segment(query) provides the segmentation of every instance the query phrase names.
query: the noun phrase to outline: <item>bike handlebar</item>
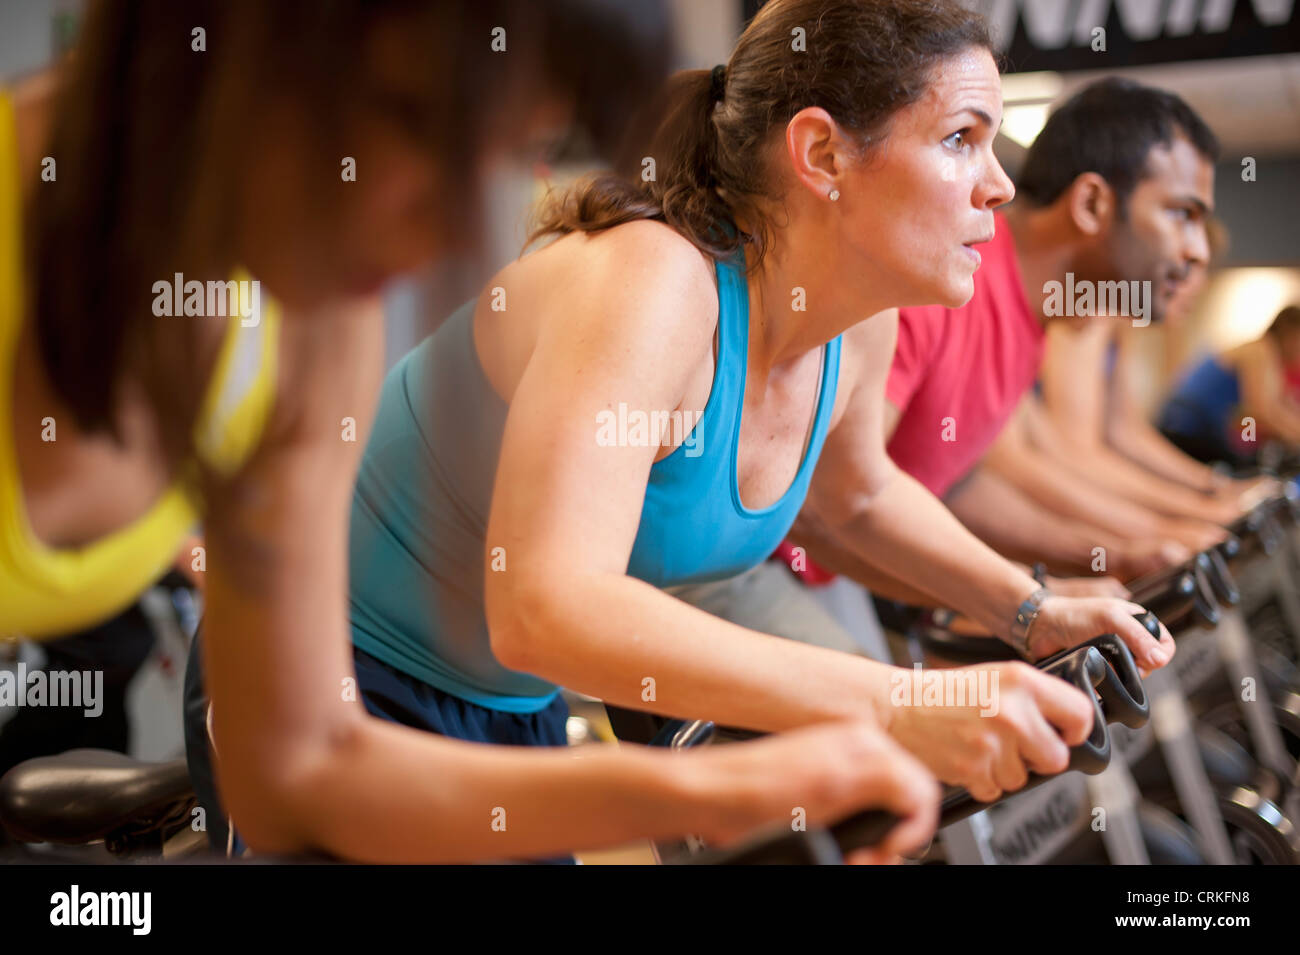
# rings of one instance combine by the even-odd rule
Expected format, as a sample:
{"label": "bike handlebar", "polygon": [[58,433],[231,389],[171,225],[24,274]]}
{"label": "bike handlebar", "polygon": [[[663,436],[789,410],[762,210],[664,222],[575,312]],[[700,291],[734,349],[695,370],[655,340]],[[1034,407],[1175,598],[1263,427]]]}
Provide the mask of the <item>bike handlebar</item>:
{"label": "bike handlebar", "polygon": [[[1117,634],[1105,634],[1039,662],[1037,666],[1086,692],[1094,706],[1094,720],[1088,740],[1071,749],[1068,769],[1095,775],[1108,767],[1111,749],[1107,724],[1116,722],[1135,729],[1145,725],[1149,715],[1149,703],[1131,653]],[[842,855],[879,844],[900,819],[885,810],[867,810],[827,827],[800,832],[763,833],[732,849],[708,849],[685,860],[690,864],[794,864],[799,862],[819,864],[842,861]],[[688,723],[678,720],[666,725],[652,744],[683,748],[704,744],[714,736],[715,724],[703,721]],[[950,788],[945,792],[941,805],[939,828],[950,825],[1000,802],[980,803],[964,788]],[[1003,798],[1031,789],[1057,776],[1031,773],[1025,786]],[[1137,617],[1152,634],[1159,634],[1159,625],[1153,614],[1146,613]]]}

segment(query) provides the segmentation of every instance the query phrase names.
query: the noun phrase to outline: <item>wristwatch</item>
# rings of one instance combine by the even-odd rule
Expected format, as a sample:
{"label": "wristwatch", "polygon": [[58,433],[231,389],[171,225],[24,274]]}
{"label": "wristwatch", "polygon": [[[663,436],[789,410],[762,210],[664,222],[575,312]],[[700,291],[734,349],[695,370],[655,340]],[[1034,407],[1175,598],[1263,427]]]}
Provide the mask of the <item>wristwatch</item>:
{"label": "wristwatch", "polygon": [[1048,589],[1040,587],[1026,598],[1018,608],[1010,630],[1010,645],[1025,658],[1029,658],[1029,633],[1041,610],[1041,605],[1051,594]]}

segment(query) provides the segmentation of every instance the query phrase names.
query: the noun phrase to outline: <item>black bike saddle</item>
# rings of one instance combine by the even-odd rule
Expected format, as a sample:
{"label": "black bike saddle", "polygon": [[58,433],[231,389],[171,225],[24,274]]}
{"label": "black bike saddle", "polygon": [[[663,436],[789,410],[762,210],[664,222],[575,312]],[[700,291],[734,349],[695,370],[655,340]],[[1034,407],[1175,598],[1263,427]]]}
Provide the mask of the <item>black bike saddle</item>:
{"label": "black bike saddle", "polygon": [[18,841],[79,845],[103,839],[126,828],[143,832],[184,811],[194,796],[185,759],[156,763],[143,762],[113,751],[77,748],[55,756],[30,759],[12,768],[0,780],[0,823]]}

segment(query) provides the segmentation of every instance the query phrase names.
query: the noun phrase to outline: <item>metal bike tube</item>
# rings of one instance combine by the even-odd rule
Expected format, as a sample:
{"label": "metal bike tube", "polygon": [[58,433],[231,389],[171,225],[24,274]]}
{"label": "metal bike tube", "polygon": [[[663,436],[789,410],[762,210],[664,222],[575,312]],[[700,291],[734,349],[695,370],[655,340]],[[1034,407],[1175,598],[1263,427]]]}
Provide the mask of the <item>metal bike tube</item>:
{"label": "metal bike tube", "polygon": [[1141,795],[1123,754],[1113,753],[1111,764],[1099,775],[1086,778],[1090,795],[1095,806],[1105,808],[1105,827],[1101,831],[1108,858],[1112,863],[1122,865],[1150,865],[1150,860],[1139,822],[1138,811]]}
{"label": "metal bike tube", "polygon": [[1274,582],[1273,592],[1276,596],[1298,654],[1300,654],[1300,595],[1296,591],[1292,582],[1295,578],[1296,565],[1295,542],[1291,532],[1284,532],[1282,544],[1273,554],[1267,557],[1271,568]]}
{"label": "metal bike tube", "polygon": [[1159,669],[1146,678],[1145,684],[1151,703],[1151,723],[1182,807],[1199,838],[1203,855],[1210,864],[1229,865],[1234,862],[1234,855],[1224,820],[1219,810],[1215,790],[1206,773],[1183,694],[1175,678]]}
{"label": "metal bike tube", "polygon": [[[1256,660],[1244,618],[1238,610],[1223,615],[1217,631],[1222,659],[1234,689],[1234,697],[1243,715],[1258,761],[1284,782],[1289,782],[1296,770],[1295,762],[1290,755],[1273,715],[1274,711],[1265,680]],[[1286,793],[1282,808],[1287,817],[1294,818],[1300,809],[1300,792],[1292,788]],[[1247,701],[1242,692],[1247,680],[1252,681],[1255,694],[1254,701]]]}

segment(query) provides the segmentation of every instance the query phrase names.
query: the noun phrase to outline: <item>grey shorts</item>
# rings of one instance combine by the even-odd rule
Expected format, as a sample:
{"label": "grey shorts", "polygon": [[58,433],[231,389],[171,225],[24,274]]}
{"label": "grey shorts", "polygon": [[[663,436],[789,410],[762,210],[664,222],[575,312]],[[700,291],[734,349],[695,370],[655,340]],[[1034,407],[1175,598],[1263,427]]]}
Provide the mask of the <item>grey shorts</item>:
{"label": "grey shorts", "polygon": [[723,581],[666,588],[666,592],[708,613],[747,628],[797,641],[889,661],[886,644],[868,592],[854,581],[841,577],[826,586],[806,587],[782,562],[770,560],[742,574]]}

